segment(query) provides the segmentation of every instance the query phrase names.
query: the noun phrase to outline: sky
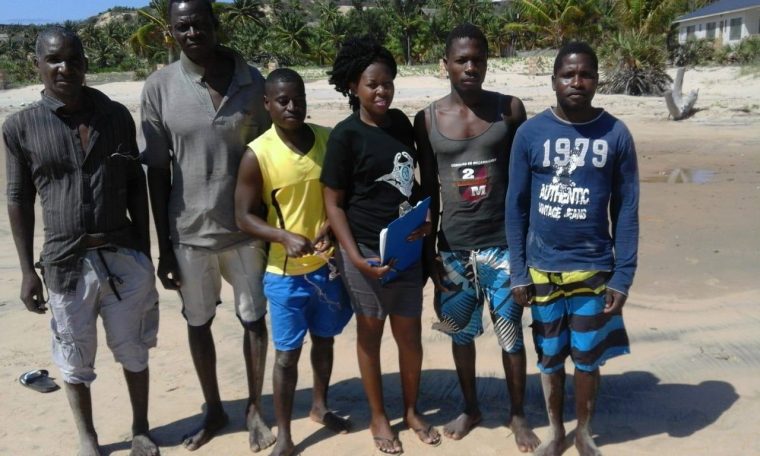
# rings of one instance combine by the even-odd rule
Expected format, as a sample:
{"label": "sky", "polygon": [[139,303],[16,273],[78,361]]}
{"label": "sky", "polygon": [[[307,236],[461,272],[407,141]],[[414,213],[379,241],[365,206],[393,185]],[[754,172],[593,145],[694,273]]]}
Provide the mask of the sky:
{"label": "sky", "polygon": [[40,24],[56,22],[62,22],[66,20],[82,20],[116,6],[141,7],[148,5],[149,0],[0,0],[0,24]]}

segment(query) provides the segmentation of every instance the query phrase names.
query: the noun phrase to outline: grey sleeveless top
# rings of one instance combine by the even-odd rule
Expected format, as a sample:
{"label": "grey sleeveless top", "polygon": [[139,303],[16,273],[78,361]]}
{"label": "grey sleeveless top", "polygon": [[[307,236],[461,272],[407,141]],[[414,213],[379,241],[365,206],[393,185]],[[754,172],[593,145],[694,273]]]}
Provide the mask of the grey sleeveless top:
{"label": "grey sleeveless top", "polygon": [[514,133],[501,117],[504,96],[500,96],[497,115],[500,120],[493,123],[480,135],[464,139],[451,139],[442,135],[438,129],[435,113],[435,102],[429,106],[430,127],[429,138],[436,159],[441,190],[441,228],[439,234],[439,250],[472,250],[497,246],[506,247],[505,222],[505,200],[508,178],[509,147]]}

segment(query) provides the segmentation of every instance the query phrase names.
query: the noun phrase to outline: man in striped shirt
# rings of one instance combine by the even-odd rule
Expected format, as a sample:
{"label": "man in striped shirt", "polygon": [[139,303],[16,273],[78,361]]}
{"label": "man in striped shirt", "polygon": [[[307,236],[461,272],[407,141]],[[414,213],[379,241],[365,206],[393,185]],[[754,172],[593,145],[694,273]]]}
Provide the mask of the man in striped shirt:
{"label": "man in striped shirt", "polygon": [[[66,392],[79,433],[81,455],[99,455],[98,440],[93,424],[90,385],[95,379],[94,364],[97,341],[96,318],[101,315],[109,347],[123,368],[133,411],[132,455],[158,455],[158,448],[148,435],[148,349],[155,345],[158,326],[158,295],[155,288],[154,270],[149,257],[148,206],[144,174],[138,160],[134,123],[128,110],[96,90],[83,86],[87,64],[81,42],[74,32],[58,27],[44,30],[37,38],[35,63],[45,88],[40,101],[9,117],[3,126],[3,138],[7,154],[7,196],[9,217],[22,271],[21,298],[29,311],[43,315],[49,308],[52,314],[53,358],[62,373]],[[39,264],[49,292],[49,301],[44,300],[42,283],[36,272],[33,258],[34,208],[36,194],[40,194],[45,232],[45,240]]]}

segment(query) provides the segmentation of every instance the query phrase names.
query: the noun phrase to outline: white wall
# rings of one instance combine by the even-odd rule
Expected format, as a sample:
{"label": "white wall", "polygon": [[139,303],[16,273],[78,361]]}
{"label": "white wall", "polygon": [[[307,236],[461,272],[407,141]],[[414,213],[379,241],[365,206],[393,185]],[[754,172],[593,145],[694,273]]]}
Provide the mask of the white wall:
{"label": "white wall", "polygon": [[[760,34],[760,7],[738,12],[711,16],[684,21],[679,24],[679,30],[678,41],[682,44],[687,41],[689,27],[694,27],[694,31],[691,36],[695,39],[707,39],[707,27],[708,23],[715,23],[715,39],[721,39],[723,44],[735,44],[748,36]],[[730,34],[731,26],[730,28],[731,19],[742,18],[741,32],[738,39],[731,39]]]}

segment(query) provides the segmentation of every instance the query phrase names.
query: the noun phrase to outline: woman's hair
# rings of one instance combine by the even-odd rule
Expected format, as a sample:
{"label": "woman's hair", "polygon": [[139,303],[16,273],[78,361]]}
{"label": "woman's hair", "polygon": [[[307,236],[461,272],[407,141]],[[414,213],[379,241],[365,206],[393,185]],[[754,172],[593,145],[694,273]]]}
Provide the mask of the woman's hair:
{"label": "woman's hair", "polygon": [[360,104],[358,97],[350,92],[349,84],[358,82],[362,74],[367,67],[376,62],[385,64],[390,70],[394,79],[397,73],[397,65],[390,52],[369,36],[364,36],[359,38],[353,37],[344,42],[335,59],[332,70],[328,72],[330,76],[329,83],[335,86],[335,90],[348,97],[350,106],[354,112],[359,110]]}

